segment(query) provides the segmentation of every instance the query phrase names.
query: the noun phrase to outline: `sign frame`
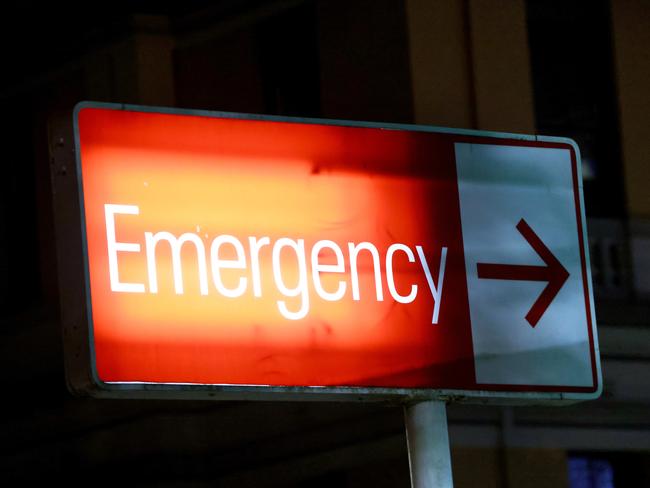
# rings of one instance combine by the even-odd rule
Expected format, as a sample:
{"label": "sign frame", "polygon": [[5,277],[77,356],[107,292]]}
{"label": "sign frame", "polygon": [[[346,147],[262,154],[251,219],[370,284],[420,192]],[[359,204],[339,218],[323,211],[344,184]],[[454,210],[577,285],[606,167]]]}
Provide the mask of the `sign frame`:
{"label": "sign frame", "polygon": [[[81,302],[62,295],[62,312],[64,332],[64,350],[66,357],[66,378],[72,392],[104,398],[196,399],[241,400],[372,401],[408,403],[429,400],[508,404],[565,404],[598,398],[602,391],[602,377],[593,294],[582,185],[576,184],[578,225],[586,284],[585,297],[588,302],[586,309],[595,385],[594,391],[544,391],[545,387],[539,387],[539,391],[507,391],[369,387],[283,386],[179,383],[149,383],[145,382],[107,383],[100,379],[96,371],[88,257],[78,118],[80,111],[86,108],[92,108],[150,113],[261,121],[327,125],[448,134],[475,139],[505,140],[523,143],[561,143],[572,147],[572,158],[578,182],[582,181],[580,153],[577,144],[569,138],[517,134],[419,125],[246,114],[226,112],[93,102],[79,102],[73,110],[74,161],[74,184],[68,178],[64,195],[56,195],[62,184],[56,181],[67,175],[57,172],[57,150],[50,148],[54,158],[53,179],[55,198],[73,200],[79,206],[77,216],[55,217],[58,248],[64,243],[73,244],[73,249],[81,248],[83,280],[82,286],[83,298]],[[65,268],[65,261],[76,260],[74,253],[58,249],[60,271]],[[75,324],[69,324],[70,306],[83,306],[83,312]],[[80,239],[65,233],[71,218],[77,219]],[[80,290],[66,290],[65,295],[78,294]],[[76,188],[76,196],[69,195],[71,188]],[[66,225],[61,225],[61,218],[69,219]]]}

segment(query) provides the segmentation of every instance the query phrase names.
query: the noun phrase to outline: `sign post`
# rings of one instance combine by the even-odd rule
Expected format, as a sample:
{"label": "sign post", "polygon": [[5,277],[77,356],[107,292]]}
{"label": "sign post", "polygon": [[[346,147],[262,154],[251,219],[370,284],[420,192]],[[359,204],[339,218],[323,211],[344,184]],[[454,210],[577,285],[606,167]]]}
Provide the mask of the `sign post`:
{"label": "sign post", "polygon": [[453,488],[451,463],[446,414],[446,406],[444,402],[432,400],[404,406],[409,461],[411,476],[411,483],[414,488]]}
{"label": "sign post", "polygon": [[[405,410],[413,484],[425,487],[432,480],[451,486],[444,401],[457,401],[560,404],[597,398],[602,386],[585,225],[579,150],[569,139],[399,125],[273,117],[82,102],[75,108],[74,120],[76,171],[57,171],[54,180],[67,196],[75,182],[79,214],[58,214],[57,229],[80,228],[84,276],[79,278],[83,299],[62,294],[63,317],[76,317],[73,323],[64,323],[68,378],[72,390],[100,397],[398,401],[408,405]],[[71,236],[58,238],[60,269],[79,269],[79,255],[70,252]]]}

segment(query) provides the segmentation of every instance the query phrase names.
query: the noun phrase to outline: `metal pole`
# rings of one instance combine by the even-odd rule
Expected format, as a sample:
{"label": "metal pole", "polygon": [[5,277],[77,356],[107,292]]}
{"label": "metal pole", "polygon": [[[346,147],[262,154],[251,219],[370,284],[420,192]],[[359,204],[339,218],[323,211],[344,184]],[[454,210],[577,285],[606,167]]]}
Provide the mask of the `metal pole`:
{"label": "metal pole", "polygon": [[410,470],[412,488],[452,488],[453,486],[445,402],[438,401],[427,401],[409,405],[404,407]]}

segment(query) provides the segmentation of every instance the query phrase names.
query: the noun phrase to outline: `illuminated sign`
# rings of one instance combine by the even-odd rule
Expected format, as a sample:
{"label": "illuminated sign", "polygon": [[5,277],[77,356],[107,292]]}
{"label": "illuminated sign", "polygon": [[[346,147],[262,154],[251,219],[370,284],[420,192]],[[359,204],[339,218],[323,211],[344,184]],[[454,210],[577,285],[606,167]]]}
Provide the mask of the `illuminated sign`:
{"label": "illuminated sign", "polygon": [[582,205],[579,153],[571,140],[416,127],[290,119],[85,103],[76,107],[75,126],[86,265],[91,369],[98,392],[117,395],[143,391],[267,393],[445,396],[578,400],[598,396],[601,385]]}

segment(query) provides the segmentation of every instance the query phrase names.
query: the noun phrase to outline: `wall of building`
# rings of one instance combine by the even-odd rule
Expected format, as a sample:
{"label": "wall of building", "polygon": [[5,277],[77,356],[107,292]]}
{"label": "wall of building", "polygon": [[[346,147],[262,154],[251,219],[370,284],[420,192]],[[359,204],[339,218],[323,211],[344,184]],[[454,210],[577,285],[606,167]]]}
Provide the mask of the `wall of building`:
{"label": "wall of building", "polygon": [[531,77],[526,28],[526,18],[524,0],[499,2],[476,0],[469,1],[447,0],[440,2],[428,2],[420,0],[407,0],[406,5],[408,25],[414,112],[417,123],[508,132],[533,133],[535,127]]}
{"label": "wall of building", "polygon": [[641,0],[612,2],[613,41],[616,67],[616,78],[621,134],[622,152],[628,210],[630,218],[630,251],[634,285],[637,295],[644,298],[650,297],[650,192],[648,188],[650,181],[650,93],[647,88],[650,77],[650,58],[640,46],[650,46],[650,12],[647,3]]}

